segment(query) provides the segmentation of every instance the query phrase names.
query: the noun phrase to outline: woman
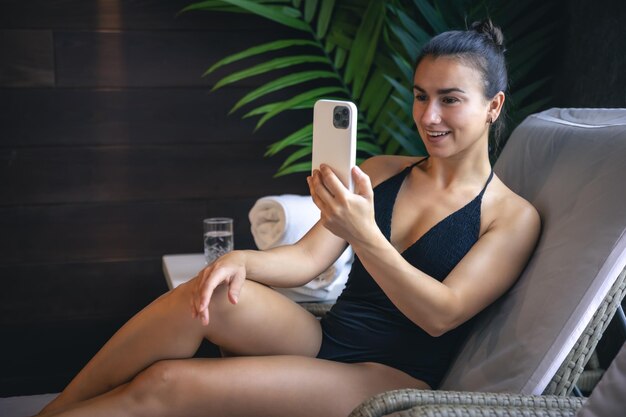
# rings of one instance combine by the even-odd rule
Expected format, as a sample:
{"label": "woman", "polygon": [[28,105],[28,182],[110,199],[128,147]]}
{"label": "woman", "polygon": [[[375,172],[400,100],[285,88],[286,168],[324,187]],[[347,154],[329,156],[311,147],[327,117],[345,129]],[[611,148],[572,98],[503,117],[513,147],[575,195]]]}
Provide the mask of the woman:
{"label": "woman", "polygon": [[[58,397],[41,412],[46,416],[116,415],[229,416],[345,416],[362,401],[375,393],[398,388],[436,388],[464,337],[471,318],[503,294],[513,284],[532,252],[541,226],[536,210],[504,185],[492,172],[488,155],[489,129],[500,120],[507,82],[501,31],[486,20],[467,31],[446,32],[430,40],[418,59],[414,76],[413,118],[430,156],[426,158],[387,156],[373,157],[352,171],[356,192],[350,193],[326,165],[307,179],[314,202],[321,209],[321,219],[298,243],[266,251],[232,251],[205,268],[193,280],[160,297],[122,327]],[[332,264],[349,243],[357,254],[346,289],[327,317],[320,322],[302,308],[267,287],[301,286]],[[226,358],[191,359],[204,337],[221,347]]]}

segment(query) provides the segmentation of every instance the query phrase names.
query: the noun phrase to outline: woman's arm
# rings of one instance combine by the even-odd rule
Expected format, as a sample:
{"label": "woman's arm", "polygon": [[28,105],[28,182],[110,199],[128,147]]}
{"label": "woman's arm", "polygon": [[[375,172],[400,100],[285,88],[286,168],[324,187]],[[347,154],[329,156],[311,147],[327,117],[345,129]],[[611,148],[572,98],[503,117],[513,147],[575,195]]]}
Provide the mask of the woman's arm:
{"label": "woman's arm", "polygon": [[347,247],[347,242],[331,233],[318,222],[295,244],[282,246],[263,251],[243,251],[246,261],[246,278],[268,285],[278,287],[294,287],[304,285],[330,267]]}
{"label": "woman's arm", "polygon": [[533,207],[517,210],[516,215],[500,219],[485,232],[472,248],[442,282],[435,279],[409,264],[393,246],[381,234],[373,235],[372,238],[352,243],[353,248],[367,270],[400,311],[434,337],[441,335],[465,322],[496,300],[513,284],[521,272],[532,252],[539,232],[539,218]]}
{"label": "woman's arm", "polygon": [[214,290],[220,285],[225,284],[229,286],[228,296],[232,304],[236,304],[242,287],[247,279],[253,280],[263,284],[279,287],[294,287],[304,285],[331,266],[339,257],[347,245],[346,241],[334,235],[318,222],[295,244],[278,247],[264,251],[245,250],[231,252],[219,258],[201,271],[194,279],[194,288],[191,302],[194,316],[201,319],[204,324],[208,324],[209,320],[208,308]]}
{"label": "woman's arm", "polygon": [[309,180],[315,200],[322,212],[322,221],[329,230],[348,241],[365,267],[393,303],[411,320],[433,336],[440,335],[468,320],[495,300],[511,286],[521,272],[535,245],[540,230],[540,221],[535,209],[529,204],[520,199],[503,204],[499,211],[499,216],[442,283],[409,264],[383,235],[374,220],[373,195],[369,177],[358,168],[353,171],[356,194],[349,194],[328,168],[323,168]]}

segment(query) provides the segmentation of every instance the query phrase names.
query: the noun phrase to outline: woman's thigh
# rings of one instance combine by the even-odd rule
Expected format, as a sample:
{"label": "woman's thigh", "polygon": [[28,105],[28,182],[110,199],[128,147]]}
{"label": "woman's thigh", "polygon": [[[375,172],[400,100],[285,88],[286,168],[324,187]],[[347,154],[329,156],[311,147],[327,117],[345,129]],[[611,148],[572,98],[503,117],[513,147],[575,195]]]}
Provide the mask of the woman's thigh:
{"label": "woman's thigh", "polygon": [[[267,287],[252,281],[247,281],[242,288],[238,302],[235,306],[228,300],[227,288],[224,284],[215,290],[209,306],[210,321],[204,330],[206,338],[219,346],[226,352],[233,355],[291,355],[316,356],[321,345],[322,333],[319,320],[303,308],[286,297]],[[180,289],[182,297],[190,299],[191,284]],[[202,326],[200,320],[195,320],[198,326]]]}
{"label": "woman's thigh", "polygon": [[346,416],[363,401],[373,395],[389,390],[403,388],[428,388],[425,384],[400,371],[383,365],[370,363],[358,364],[347,364],[299,356],[268,356],[164,361],[153,366],[131,383],[129,393],[136,401],[130,402],[136,407],[150,403],[151,415],[175,415],[216,417],[261,416]]}

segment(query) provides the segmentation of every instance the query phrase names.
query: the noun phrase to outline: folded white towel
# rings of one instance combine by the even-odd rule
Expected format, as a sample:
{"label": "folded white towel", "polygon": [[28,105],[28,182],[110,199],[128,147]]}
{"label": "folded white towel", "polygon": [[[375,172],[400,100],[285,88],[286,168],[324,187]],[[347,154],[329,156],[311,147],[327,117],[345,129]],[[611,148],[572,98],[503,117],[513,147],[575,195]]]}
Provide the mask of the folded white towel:
{"label": "folded white towel", "polygon": [[[285,195],[263,197],[256,202],[249,213],[252,234],[257,247],[262,250],[297,242],[320,218],[320,212],[313,202],[311,196],[305,196],[285,194]],[[353,258],[352,250],[349,246],[333,265],[314,279],[302,287],[280,290],[297,301],[331,300],[337,297],[345,285]]]}
{"label": "folded white towel", "polygon": [[261,251],[267,249],[282,245],[294,243],[300,239],[320,218],[320,212],[310,196],[305,196],[287,194],[278,196],[269,196],[261,198],[255,203],[249,213],[252,234],[256,245]]}

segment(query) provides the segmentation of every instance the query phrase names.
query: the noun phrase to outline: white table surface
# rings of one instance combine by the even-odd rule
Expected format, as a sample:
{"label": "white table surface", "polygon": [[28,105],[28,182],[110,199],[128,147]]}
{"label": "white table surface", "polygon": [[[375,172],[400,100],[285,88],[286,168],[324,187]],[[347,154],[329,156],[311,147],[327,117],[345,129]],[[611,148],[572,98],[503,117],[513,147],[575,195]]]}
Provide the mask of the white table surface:
{"label": "white table surface", "polygon": [[169,289],[175,288],[179,285],[195,277],[200,270],[206,266],[203,252],[195,254],[178,254],[164,255],[162,258],[162,262],[163,270]]}
{"label": "white table surface", "polygon": [[[162,258],[162,264],[163,270],[168,287],[172,289],[183,283],[195,277],[200,270],[206,266],[203,252],[195,254],[176,254],[164,255]],[[325,302],[334,301],[341,292],[342,287],[338,287],[331,292],[325,292],[322,290],[313,290],[303,287],[296,288],[273,288],[278,292],[297,302]]]}

